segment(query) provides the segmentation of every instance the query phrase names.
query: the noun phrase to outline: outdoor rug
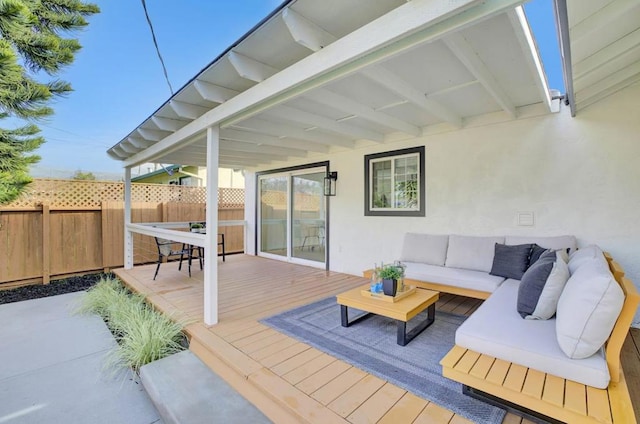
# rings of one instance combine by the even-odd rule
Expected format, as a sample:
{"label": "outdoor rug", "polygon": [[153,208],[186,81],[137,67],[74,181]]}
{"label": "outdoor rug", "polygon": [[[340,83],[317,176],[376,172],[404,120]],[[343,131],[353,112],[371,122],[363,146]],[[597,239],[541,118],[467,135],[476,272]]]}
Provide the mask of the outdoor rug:
{"label": "outdoor rug", "polygon": [[[402,347],[396,344],[396,322],[390,319],[373,315],[347,328],[341,327],[340,308],[334,296],[318,302],[307,305],[264,319],[263,323],[380,378],[390,382],[423,398],[433,402],[477,423],[501,423],[506,411],[462,394],[461,384],[443,377],[439,362],[453,346],[455,331],[466,317],[437,311],[435,322],[406,346]],[[349,307],[349,316],[352,320],[360,312]],[[412,319],[406,327],[411,328]]]}

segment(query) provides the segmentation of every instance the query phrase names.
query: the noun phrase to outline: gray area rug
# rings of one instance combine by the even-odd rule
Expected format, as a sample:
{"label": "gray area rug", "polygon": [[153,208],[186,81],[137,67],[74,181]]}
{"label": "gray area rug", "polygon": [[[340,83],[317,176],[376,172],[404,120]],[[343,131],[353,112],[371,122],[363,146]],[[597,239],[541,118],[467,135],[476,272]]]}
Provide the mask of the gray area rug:
{"label": "gray area rug", "polygon": [[[462,394],[461,384],[443,377],[439,362],[453,346],[455,331],[466,317],[436,311],[436,321],[406,346],[402,347],[396,344],[396,321],[375,315],[369,317],[347,328],[341,327],[340,308],[334,296],[318,302],[303,306],[262,320],[262,322],[282,332],[428,400],[432,401],[472,421],[485,424],[501,424],[506,411]],[[360,311],[349,308],[349,317],[351,321]],[[411,327],[413,320],[408,323],[408,331]],[[425,318],[418,315],[417,319]]]}

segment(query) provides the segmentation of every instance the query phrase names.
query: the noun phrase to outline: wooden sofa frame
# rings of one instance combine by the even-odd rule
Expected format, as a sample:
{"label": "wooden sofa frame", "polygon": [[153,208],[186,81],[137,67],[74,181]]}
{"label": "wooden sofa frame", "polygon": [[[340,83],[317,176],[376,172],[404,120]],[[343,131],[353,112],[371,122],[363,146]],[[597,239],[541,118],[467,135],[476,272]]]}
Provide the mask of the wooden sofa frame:
{"label": "wooden sofa frame", "polygon": [[624,276],[624,270],[609,255],[605,253],[611,272],[626,295],[623,307],[605,347],[606,359],[611,377],[611,381],[607,389],[599,389],[582,384],[466,349],[455,345],[441,361],[444,376],[463,384],[465,393],[496,403],[500,403],[510,409],[535,420],[546,420],[573,423],[597,423],[628,424],[637,423],[621,364],[621,350],[640,301],[640,296],[634,284]]}

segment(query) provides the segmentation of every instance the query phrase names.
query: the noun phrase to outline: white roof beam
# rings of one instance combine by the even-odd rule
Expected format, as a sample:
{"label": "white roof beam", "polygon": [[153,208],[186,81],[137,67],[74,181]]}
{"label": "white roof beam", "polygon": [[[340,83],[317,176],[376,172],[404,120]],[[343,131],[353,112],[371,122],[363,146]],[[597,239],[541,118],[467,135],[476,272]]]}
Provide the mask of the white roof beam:
{"label": "white roof beam", "polygon": [[152,116],[151,119],[154,124],[161,130],[173,132],[183,127],[187,122],[179,120],[156,116]]}
{"label": "white roof beam", "polygon": [[457,127],[462,127],[462,118],[458,115],[444,106],[439,102],[428,97],[396,75],[385,68],[378,65],[361,70],[363,75],[405,99],[429,113]]}
{"label": "white roof beam", "polygon": [[415,136],[420,136],[422,132],[420,128],[405,121],[375,110],[370,107],[345,96],[320,88],[310,93],[308,97],[315,101],[345,112],[356,115],[366,120],[379,124],[388,128],[406,133]]}
{"label": "white roof beam", "polygon": [[179,117],[195,120],[205,113],[211,109],[209,108],[184,102],[175,100],[170,100],[169,105]]}
{"label": "white roof beam", "polygon": [[259,83],[263,81],[280,71],[278,69],[274,68],[247,56],[231,51],[228,56],[230,62],[240,77]]}
{"label": "white roof beam", "polygon": [[617,18],[627,13],[632,9],[638,6],[638,0],[618,0],[614,1],[610,1],[607,5],[580,22],[577,23],[570,28],[570,36],[572,44],[582,40],[586,36],[601,29],[602,28],[613,23]]}
{"label": "white roof beam", "polygon": [[221,139],[258,144],[274,146],[289,149],[308,151],[320,153],[329,153],[329,146],[322,144],[293,138],[289,137],[283,138],[250,131],[242,131],[230,128],[221,129]]}
{"label": "white roof beam", "polygon": [[326,145],[338,145],[353,148],[356,144],[351,140],[340,137],[335,137],[329,134],[324,134],[314,131],[309,131],[290,125],[278,122],[268,121],[255,118],[251,119],[235,125],[240,128],[245,128],[253,131],[266,133],[278,137],[284,136],[309,141]]}
{"label": "white roof beam", "polygon": [[552,111],[552,104],[551,97],[546,77],[536,44],[522,6],[519,6],[507,13],[507,14],[528,66],[534,79],[541,98],[545,103],[549,111]]}
{"label": "white roof beam", "polygon": [[611,94],[623,87],[635,82],[640,81],[640,61],[639,61],[607,76],[607,77],[595,83],[576,92],[576,103],[583,107]]}
{"label": "white roof beam", "polygon": [[150,141],[143,138],[132,136],[128,136],[127,140],[130,144],[138,148],[142,149],[146,148],[150,146],[154,143],[154,141]]}
{"label": "white roof beam", "polygon": [[480,82],[501,107],[501,108],[507,112],[514,118],[516,117],[516,109],[514,104],[508,97],[486,66],[479,57],[465,38],[460,33],[453,33],[443,38],[443,41],[451,51]]}
{"label": "white roof beam", "polygon": [[[437,117],[452,124],[457,127],[462,127],[462,118],[438,102],[427,97],[389,71],[378,65],[374,65],[362,70],[363,74],[384,87]],[[297,43],[310,49],[316,51],[336,41],[336,37],[303,16],[288,8],[283,11],[282,16],[292,37]]]}
{"label": "white roof beam", "polygon": [[197,91],[203,99],[209,101],[217,103],[223,103],[238,94],[240,92],[224,87],[220,86],[207,82],[199,80],[194,80],[194,86]]}
{"label": "white roof beam", "polygon": [[452,0],[445,2],[429,0],[413,0],[399,6],[383,16],[341,38],[323,49],[302,59],[273,76],[269,80],[248,89],[208,112],[196,121],[189,124],[144,151],[130,157],[124,161],[124,166],[132,166],[152,160],[179,149],[190,142],[193,136],[201,133],[211,125],[229,126],[246,119],[268,108],[305,93],[337,78],[346,76],[374,63],[384,60],[424,43],[433,41],[472,24],[503,12],[521,4],[525,0],[496,0],[489,2],[478,0]]}
{"label": "white roof beam", "polygon": [[334,42],[336,37],[301,15],[286,7],[282,14],[283,19],[287,27],[295,42],[313,51],[317,51]]}
{"label": "white roof beam", "polygon": [[127,141],[125,141],[120,144],[120,148],[127,153],[131,154],[132,153],[136,153],[142,150],[141,148],[138,148],[134,146]]}
{"label": "white roof beam", "polygon": [[637,29],[612,43],[590,56],[573,65],[574,79],[578,80],[590,73],[597,70],[603,64],[607,64],[625,56],[633,56],[637,59],[640,46],[640,29]]}
{"label": "white roof beam", "polygon": [[274,160],[283,161],[287,159],[287,156],[271,154],[262,153],[262,152],[259,153],[241,152],[233,150],[229,150],[220,148],[219,151],[221,156],[231,158],[245,159],[258,160],[262,159],[269,160]]}
{"label": "white roof beam", "polygon": [[[378,142],[384,142],[384,135],[374,131],[339,122],[333,119],[322,116],[284,105],[280,105],[265,112],[265,114],[278,117],[285,120],[306,124],[344,136],[357,139],[367,139]],[[343,142],[338,141],[332,144],[339,144],[345,147],[353,147],[353,142]]]}
{"label": "white roof beam", "polygon": [[159,130],[155,130],[146,128],[138,127],[137,131],[140,135],[144,139],[156,142],[161,140],[167,136],[168,134],[167,132]]}
{"label": "white roof beam", "polygon": [[108,153],[113,157],[120,159],[125,158],[129,156],[124,150],[120,148],[120,145],[118,145],[108,150]]}
{"label": "white roof beam", "polygon": [[234,140],[226,140],[221,135],[220,142],[220,147],[221,149],[252,153],[258,153],[263,152],[269,154],[283,155],[289,157],[306,157],[307,153],[301,150],[267,145],[262,145]]}

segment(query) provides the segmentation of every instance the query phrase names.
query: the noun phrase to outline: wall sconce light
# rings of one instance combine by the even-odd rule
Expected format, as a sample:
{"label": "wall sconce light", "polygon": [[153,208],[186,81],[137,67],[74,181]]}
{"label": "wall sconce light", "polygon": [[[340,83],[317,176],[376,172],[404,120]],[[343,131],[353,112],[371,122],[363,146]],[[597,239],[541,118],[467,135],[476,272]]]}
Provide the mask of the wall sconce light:
{"label": "wall sconce light", "polygon": [[335,196],[336,194],[336,182],[338,178],[338,174],[336,170],[332,172],[328,172],[324,179],[324,195],[327,196]]}

